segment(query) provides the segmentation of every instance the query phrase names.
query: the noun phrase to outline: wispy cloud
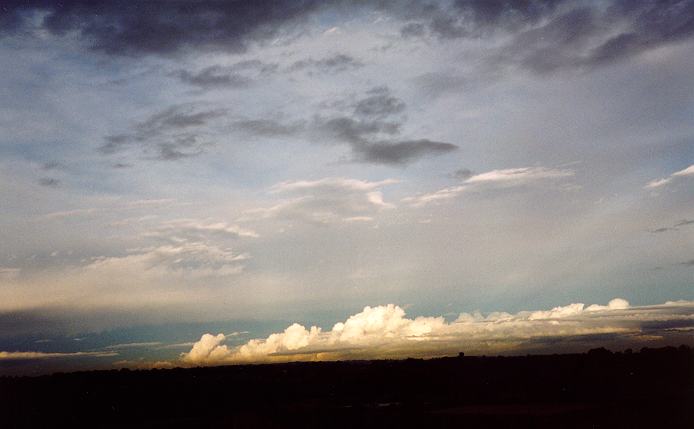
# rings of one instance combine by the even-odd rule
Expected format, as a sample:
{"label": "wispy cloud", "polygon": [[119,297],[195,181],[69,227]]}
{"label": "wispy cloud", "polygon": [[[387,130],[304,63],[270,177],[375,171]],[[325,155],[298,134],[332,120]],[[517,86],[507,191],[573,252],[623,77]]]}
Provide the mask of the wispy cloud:
{"label": "wispy cloud", "polygon": [[671,184],[675,180],[679,178],[685,178],[690,176],[694,176],[694,164],[684,169],[673,173],[669,176],[665,178],[656,179],[650,182],[644,186],[644,189],[653,190]]}
{"label": "wispy cloud", "polygon": [[566,169],[556,169],[541,167],[525,167],[521,168],[517,168],[494,170],[484,173],[473,175],[466,175],[460,185],[444,188],[434,192],[427,193],[412,197],[408,197],[402,200],[416,206],[422,206],[431,203],[455,198],[467,192],[477,190],[507,188],[516,187],[544,181],[552,181],[564,179],[571,177],[575,174],[574,171]]}

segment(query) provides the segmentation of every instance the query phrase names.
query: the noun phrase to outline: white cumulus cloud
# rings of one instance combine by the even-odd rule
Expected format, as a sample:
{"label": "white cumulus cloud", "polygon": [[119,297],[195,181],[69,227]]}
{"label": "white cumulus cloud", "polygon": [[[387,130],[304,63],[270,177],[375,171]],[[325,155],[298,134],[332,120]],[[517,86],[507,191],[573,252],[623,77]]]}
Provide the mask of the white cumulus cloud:
{"label": "white cumulus cloud", "polygon": [[235,347],[224,346],[225,334],[204,334],[189,352],[181,354],[183,363],[195,365],[303,360],[328,360],[339,359],[446,355],[461,350],[468,352],[511,352],[524,345],[537,344],[557,338],[567,338],[591,335],[615,335],[627,338],[663,338],[655,334],[658,323],[662,323],[664,332],[674,322],[689,326],[694,324],[694,302],[684,301],[632,308],[625,299],[615,298],[606,305],[588,305],[574,303],[544,311],[524,311],[514,314],[499,312],[483,315],[479,313],[462,313],[453,322],[448,322],[442,317],[424,317],[408,318],[401,307],[391,304],[365,308],[345,321],[337,323],[328,331],[315,326],[308,328],[295,322],[282,332],[275,333],[263,339],[254,339]]}

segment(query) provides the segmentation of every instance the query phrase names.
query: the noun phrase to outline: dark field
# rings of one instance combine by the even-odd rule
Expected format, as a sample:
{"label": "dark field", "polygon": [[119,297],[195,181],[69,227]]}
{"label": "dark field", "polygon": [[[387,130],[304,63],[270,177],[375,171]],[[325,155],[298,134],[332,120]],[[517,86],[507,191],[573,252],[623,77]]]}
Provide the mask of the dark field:
{"label": "dark field", "polygon": [[465,357],[422,360],[301,363],[162,370],[121,370],[84,372],[36,377],[0,378],[0,428],[49,427],[334,427],[342,428],[382,427],[504,427],[611,428],[615,427],[694,428],[694,352],[684,345],[679,348],[643,349],[637,353],[611,353],[603,349],[592,350],[586,354],[511,357]]}

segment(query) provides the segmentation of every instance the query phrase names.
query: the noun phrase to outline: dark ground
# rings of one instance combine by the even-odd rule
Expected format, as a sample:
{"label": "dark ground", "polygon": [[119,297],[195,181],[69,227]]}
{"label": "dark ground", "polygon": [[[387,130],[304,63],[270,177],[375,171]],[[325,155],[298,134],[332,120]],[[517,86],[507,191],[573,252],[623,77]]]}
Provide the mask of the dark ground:
{"label": "dark ground", "polygon": [[430,428],[451,427],[654,428],[694,428],[694,351],[683,345],[679,348],[643,349],[638,353],[611,353],[603,349],[592,350],[586,354],[511,357],[470,357],[423,360],[300,363],[161,370],[123,370],[83,372],[36,377],[0,377],[0,428],[46,427],[216,427],[306,427],[353,428],[370,427],[389,428],[415,427]]}

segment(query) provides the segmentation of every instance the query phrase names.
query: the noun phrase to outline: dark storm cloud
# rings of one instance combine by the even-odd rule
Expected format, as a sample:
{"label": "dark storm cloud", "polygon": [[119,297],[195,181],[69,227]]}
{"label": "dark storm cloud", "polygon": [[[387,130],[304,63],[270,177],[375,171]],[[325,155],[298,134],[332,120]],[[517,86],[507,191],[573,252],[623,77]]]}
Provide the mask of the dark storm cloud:
{"label": "dark storm cloud", "polygon": [[151,54],[166,55],[189,49],[199,49],[238,52],[244,52],[250,43],[276,37],[281,30],[299,22],[308,14],[318,9],[324,2],[316,0],[289,0],[227,1],[205,0],[196,1],[180,0],[142,2],[133,1],[79,0],[57,2],[29,1],[5,1],[0,18],[3,33],[16,32],[24,29],[31,30],[39,16],[39,28],[56,36],[75,34],[92,49],[112,55],[126,55],[137,56]]}
{"label": "dark storm cloud", "polygon": [[[330,8],[343,16],[351,12],[376,10],[402,21],[401,34],[405,37],[433,36],[442,39],[489,37],[494,34],[508,34],[512,37],[501,58],[538,72],[548,72],[571,67],[592,67],[620,60],[660,46],[689,38],[694,34],[694,0],[608,0],[604,2],[556,0],[458,0],[454,2],[393,0],[351,3],[334,0],[271,0],[247,1],[181,0],[143,2],[87,0],[57,2],[16,0],[4,3],[0,13],[0,35],[19,32],[30,33],[38,28],[55,36],[76,35],[92,49],[112,55],[167,55],[186,50],[212,50],[243,53],[251,43],[270,39],[287,30],[298,30],[306,17],[320,10]],[[296,63],[297,68],[311,67],[327,71],[336,71],[359,66],[359,62],[346,55],[339,55],[319,60],[309,59]],[[204,76],[200,79],[215,81],[214,76]]]}
{"label": "dark storm cloud", "polygon": [[335,54],[335,55],[316,60],[312,58],[309,58],[295,62],[288,69],[289,72],[306,70],[310,73],[314,72],[325,73],[337,73],[345,71],[357,69],[363,67],[363,63],[348,55],[344,54]]}
{"label": "dark storm cloud", "polygon": [[421,9],[419,17],[413,17],[400,13],[400,18],[411,20],[400,29],[403,37],[433,36],[442,39],[486,37],[493,34],[510,34],[510,41],[496,53],[490,56],[489,67],[516,65],[539,74],[574,68],[591,68],[615,62],[661,46],[690,38],[694,35],[694,0],[615,0],[603,2],[572,2],[564,0],[461,0],[454,3],[452,8],[448,9],[441,4],[435,3]]}
{"label": "dark storm cloud", "polygon": [[101,153],[107,155],[114,154],[134,147],[142,151],[146,156],[161,160],[172,161],[195,156],[202,154],[207,146],[212,145],[204,137],[200,128],[210,125],[210,122],[225,115],[227,111],[220,109],[197,111],[191,105],[178,105],[169,108],[159,113],[152,115],[143,121],[135,125],[133,132],[108,136],[104,138],[105,143],[98,148]]}

